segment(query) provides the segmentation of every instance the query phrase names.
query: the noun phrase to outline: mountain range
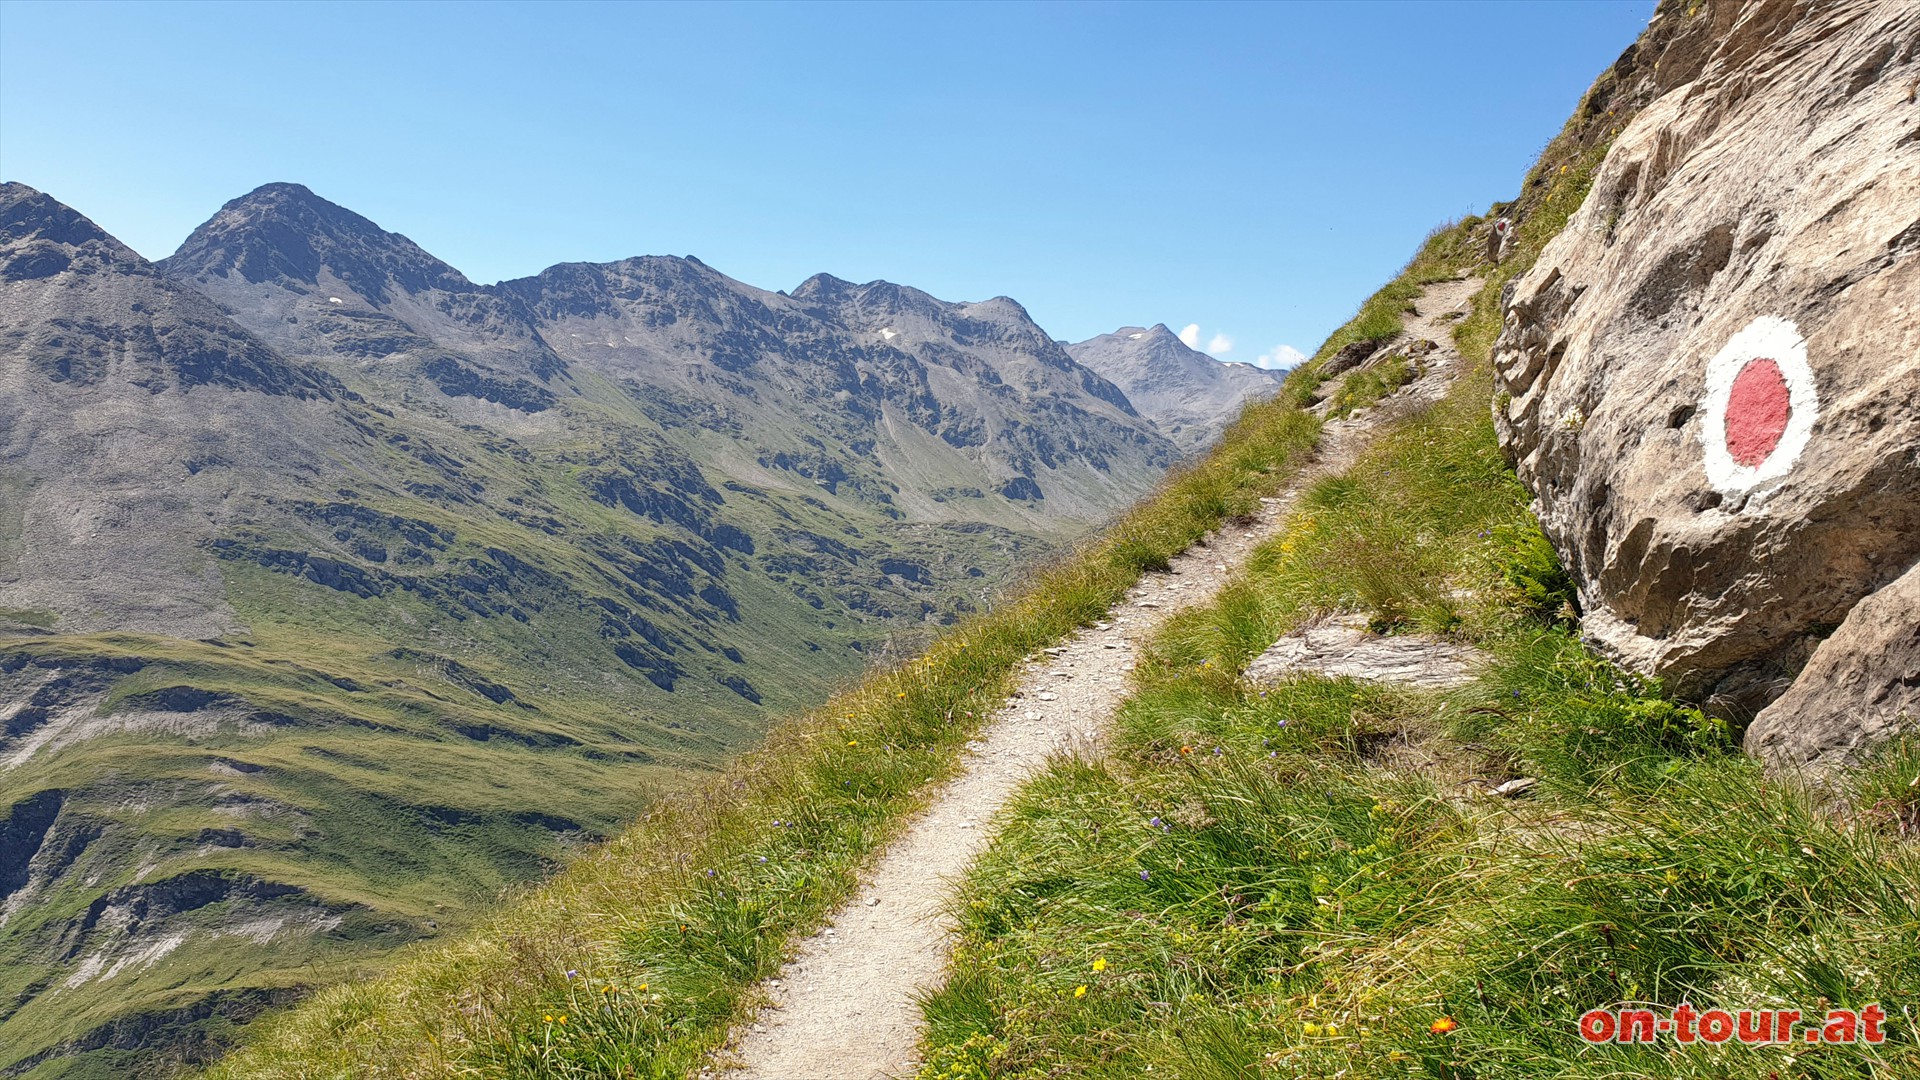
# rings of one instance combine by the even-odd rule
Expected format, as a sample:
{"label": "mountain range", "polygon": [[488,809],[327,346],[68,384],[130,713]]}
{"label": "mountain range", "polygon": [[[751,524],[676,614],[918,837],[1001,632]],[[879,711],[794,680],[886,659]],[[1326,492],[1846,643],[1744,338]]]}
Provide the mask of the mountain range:
{"label": "mountain range", "polygon": [[145,1068],[155,1044],[191,1058],[230,1024],[405,943],[454,928],[503,887],[528,880],[758,735],[770,714],[814,706],[893,638],[966,616],[1011,575],[1130,503],[1259,385],[1160,349],[1055,342],[1011,299],[951,304],[904,286],[814,276],[787,293],[748,287],[689,257],[560,264],[527,278],[481,286],[407,239],[293,184],[271,184],[225,205],[166,259],[152,264],[50,195],[0,185],[0,973],[0,1073],[84,1057],[101,1068]]}

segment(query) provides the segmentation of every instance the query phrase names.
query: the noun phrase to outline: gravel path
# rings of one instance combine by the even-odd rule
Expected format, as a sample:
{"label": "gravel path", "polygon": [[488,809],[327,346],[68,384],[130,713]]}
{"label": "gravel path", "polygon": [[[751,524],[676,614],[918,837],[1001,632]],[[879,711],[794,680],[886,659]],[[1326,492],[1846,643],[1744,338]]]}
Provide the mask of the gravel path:
{"label": "gravel path", "polygon": [[1315,458],[1280,497],[1265,499],[1253,523],[1228,525],[1173,559],[1170,573],[1146,575],[1101,622],[1031,660],[1019,676],[1018,687],[971,744],[963,773],[948,784],[870,870],[866,884],[821,932],[797,943],[795,959],[764,988],[772,1004],[715,1059],[732,1080],[881,1080],[917,1070],[921,1016],[915,997],[940,985],[954,929],[943,910],[956,880],[991,839],[994,816],[1022,781],[1059,753],[1096,747],[1119,703],[1128,695],[1128,675],[1139,650],[1168,618],[1185,608],[1208,603],[1259,543],[1278,532],[1299,493],[1321,478],[1347,469],[1377,427],[1422,401],[1437,399],[1459,366],[1443,316],[1459,309],[1480,284],[1469,280],[1429,286],[1408,326],[1409,339],[1428,338],[1442,345],[1428,360],[1428,373],[1381,406],[1325,426]]}

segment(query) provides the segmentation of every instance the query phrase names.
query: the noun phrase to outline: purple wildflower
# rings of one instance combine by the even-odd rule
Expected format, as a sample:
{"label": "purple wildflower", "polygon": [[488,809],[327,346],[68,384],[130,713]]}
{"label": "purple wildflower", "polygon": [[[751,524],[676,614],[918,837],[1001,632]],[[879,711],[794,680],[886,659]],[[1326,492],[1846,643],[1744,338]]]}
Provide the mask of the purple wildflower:
{"label": "purple wildflower", "polygon": [[576,969],[568,969],[564,974],[566,979],[570,979],[576,977],[578,973]]}
{"label": "purple wildflower", "polygon": [[1150,879],[1150,871],[1143,869],[1139,873],[1140,878],[1144,881]]}

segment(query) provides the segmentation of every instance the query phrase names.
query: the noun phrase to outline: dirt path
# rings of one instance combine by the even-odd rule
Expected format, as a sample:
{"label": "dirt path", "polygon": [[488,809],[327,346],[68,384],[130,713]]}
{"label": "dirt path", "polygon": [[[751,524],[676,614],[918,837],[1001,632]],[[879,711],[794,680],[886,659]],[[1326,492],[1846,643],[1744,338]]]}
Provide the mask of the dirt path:
{"label": "dirt path", "polygon": [[971,744],[963,773],[947,785],[869,872],[866,884],[822,932],[797,943],[795,960],[764,987],[772,1003],[715,1061],[734,1080],[876,1080],[910,1074],[918,1067],[920,1015],[915,996],[940,984],[954,929],[943,910],[958,877],[991,840],[993,818],[1021,782],[1061,751],[1097,744],[1128,688],[1128,675],[1139,650],[1168,618],[1185,608],[1208,603],[1259,543],[1278,532],[1299,493],[1321,478],[1345,470],[1383,422],[1443,393],[1459,366],[1444,316],[1462,306],[1480,283],[1473,280],[1430,286],[1408,323],[1409,340],[1429,338],[1442,346],[1427,358],[1428,372],[1379,407],[1325,426],[1315,458],[1280,497],[1266,499],[1252,524],[1226,526],[1172,560],[1170,573],[1146,575],[1101,622],[1031,660],[1019,675],[1018,687]]}

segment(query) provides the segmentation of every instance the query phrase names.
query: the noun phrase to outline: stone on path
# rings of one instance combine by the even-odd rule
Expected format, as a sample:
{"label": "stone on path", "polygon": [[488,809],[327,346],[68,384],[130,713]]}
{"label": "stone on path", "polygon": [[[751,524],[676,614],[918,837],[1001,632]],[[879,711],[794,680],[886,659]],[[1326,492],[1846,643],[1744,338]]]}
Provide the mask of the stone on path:
{"label": "stone on path", "polygon": [[1311,674],[1426,689],[1447,689],[1469,683],[1487,656],[1471,646],[1429,635],[1413,634],[1383,636],[1369,632],[1365,615],[1343,614],[1321,621],[1281,638],[1246,667],[1247,679],[1265,683],[1296,675]]}

